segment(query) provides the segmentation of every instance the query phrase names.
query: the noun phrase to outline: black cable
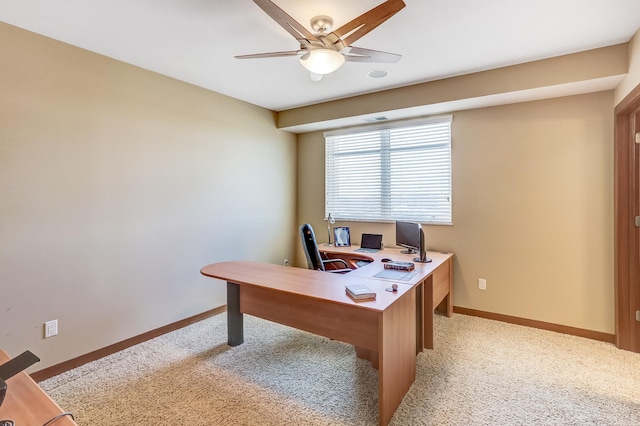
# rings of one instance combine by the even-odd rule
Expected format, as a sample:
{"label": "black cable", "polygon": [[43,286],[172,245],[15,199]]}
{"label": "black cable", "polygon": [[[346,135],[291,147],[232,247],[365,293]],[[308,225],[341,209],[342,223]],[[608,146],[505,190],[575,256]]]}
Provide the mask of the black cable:
{"label": "black cable", "polygon": [[70,416],[72,420],[76,420],[71,412],[64,412],[66,413],[62,413],[52,418],[43,424],[43,426],[47,426],[60,419],[66,416]]}

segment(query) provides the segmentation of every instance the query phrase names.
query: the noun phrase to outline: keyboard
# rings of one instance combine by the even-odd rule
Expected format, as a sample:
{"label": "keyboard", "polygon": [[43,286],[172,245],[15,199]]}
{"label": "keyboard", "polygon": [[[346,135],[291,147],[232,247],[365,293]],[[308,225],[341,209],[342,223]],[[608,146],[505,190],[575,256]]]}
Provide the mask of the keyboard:
{"label": "keyboard", "polygon": [[357,249],[354,251],[361,252],[367,252],[371,253],[378,252],[379,250],[379,249],[361,248]]}

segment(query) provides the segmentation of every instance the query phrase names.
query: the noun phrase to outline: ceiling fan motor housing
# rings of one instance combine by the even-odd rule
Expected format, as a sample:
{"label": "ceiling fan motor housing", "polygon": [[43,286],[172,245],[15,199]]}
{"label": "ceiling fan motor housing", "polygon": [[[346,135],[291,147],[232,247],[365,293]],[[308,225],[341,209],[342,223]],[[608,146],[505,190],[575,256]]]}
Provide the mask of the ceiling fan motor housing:
{"label": "ceiling fan motor housing", "polygon": [[324,15],[314,16],[310,21],[311,27],[316,33],[324,33],[328,32],[332,29],[333,25],[333,20],[331,17]]}
{"label": "ceiling fan motor housing", "polygon": [[307,50],[324,49],[328,49],[333,50],[339,52],[346,48],[346,46],[340,37],[339,37],[334,33],[327,34],[322,34],[316,35],[318,41],[312,42],[305,46],[301,45],[301,49]]}

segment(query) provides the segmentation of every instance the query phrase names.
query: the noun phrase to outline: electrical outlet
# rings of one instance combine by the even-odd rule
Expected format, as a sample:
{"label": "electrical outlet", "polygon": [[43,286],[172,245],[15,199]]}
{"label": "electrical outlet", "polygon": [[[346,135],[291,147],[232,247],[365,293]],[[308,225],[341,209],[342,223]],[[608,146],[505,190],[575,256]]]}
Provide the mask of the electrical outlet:
{"label": "electrical outlet", "polygon": [[486,286],[487,284],[486,279],[479,279],[478,282],[478,289],[481,290],[486,290]]}
{"label": "electrical outlet", "polygon": [[58,334],[58,319],[54,320],[48,321],[44,323],[44,337],[47,338],[52,337]]}
{"label": "electrical outlet", "polygon": [[283,265],[286,266],[290,266],[288,259],[285,258],[283,261]]}

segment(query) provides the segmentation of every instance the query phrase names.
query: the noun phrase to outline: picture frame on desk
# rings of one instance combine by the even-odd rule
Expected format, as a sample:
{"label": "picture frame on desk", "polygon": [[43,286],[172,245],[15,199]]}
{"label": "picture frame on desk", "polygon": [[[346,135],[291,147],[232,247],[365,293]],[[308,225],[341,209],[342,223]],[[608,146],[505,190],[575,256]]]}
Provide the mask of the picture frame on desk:
{"label": "picture frame on desk", "polygon": [[351,246],[350,237],[350,227],[333,227],[334,239],[334,245],[337,247],[344,247]]}

